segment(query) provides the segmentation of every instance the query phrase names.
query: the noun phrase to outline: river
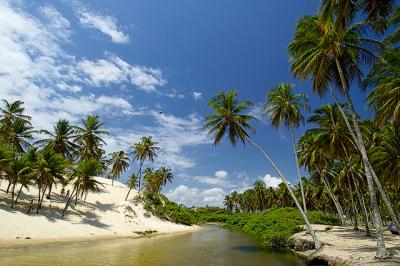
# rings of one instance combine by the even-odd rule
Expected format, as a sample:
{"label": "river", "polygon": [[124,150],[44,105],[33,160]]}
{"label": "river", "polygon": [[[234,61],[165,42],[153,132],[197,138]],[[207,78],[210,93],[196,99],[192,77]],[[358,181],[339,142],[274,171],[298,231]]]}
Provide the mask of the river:
{"label": "river", "polygon": [[216,225],[204,225],[201,230],[195,232],[134,239],[127,239],[109,240],[68,244],[60,244],[32,247],[22,247],[10,249],[0,249],[0,265],[139,265],[151,265],[180,266],[186,265],[197,266],[216,265],[243,266],[247,265],[256,266],[260,265],[279,266],[299,266],[305,264],[288,252],[280,252],[270,249],[263,249],[258,240],[246,234],[222,228]]}

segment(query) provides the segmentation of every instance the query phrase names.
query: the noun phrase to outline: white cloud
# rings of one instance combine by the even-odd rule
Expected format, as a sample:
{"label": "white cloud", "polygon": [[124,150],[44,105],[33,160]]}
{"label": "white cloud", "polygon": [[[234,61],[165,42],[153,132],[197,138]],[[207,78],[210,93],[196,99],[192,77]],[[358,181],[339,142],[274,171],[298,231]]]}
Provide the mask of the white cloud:
{"label": "white cloud", "polygon": [[70,23],[66,18],[51,5],[40,6],[38,10],[41,17],[35,17],[25,12],[19,1],[12,2],[0,1],[0,50],[5,52],[0,53],[0,99],[21,100],[25,102],[27,114],[33,116],[33,126],[41,128],[51,128],[54,121],[60,118],[67,118],[73,122],[78,121],[83,115],[94,112],[107,116],[139,114],[126,99],[116,96],[91,94],[84,90],[89,86],[106,85],[110,84],[121,85],[128,82],[144,90],[154,90],[156,86],[162,86],[165,82],[160,70],[136,65],[130,65],[118,57],[107,53],[105,58],[96,60],[78,59],[74,56],[67,53],[61,47],[71,42],[68,38],[71,36]]}
{"label": "white cloud", "polygon": [[226,178],[228,176],[228,172],[224,170],[218,170],[220,171],[216,171],[214,175],[216,176],[214,177],[221,178]]}
{"label": "white cloud", "polygon": [[194,91],[193,93],[192,91],[192,95],[195,100],[200,100],[202,98],[202,94],[203,93]]}
{"label": "white cloud", "polygon": [[282,181],[280,178],[269,175],[271,174],[266,174],[262,179],[265,183],[267,187],[277,188]]}
{"label": "white cloud", "polygon": [[202,190],[197,188],[191,188],[184,185],[180,185],[174,189],[172,189],[165,194],[170,199],[176,202],[181,203],[187,206],[193,206],[191,205],[199,206],[203,206],[207,205],[212,206],[222,206],[224,197],[227,193],[223,189],[215,187],[214,188],[206,189]]}
{"label": "white cloud", "polygon": [[75,11],[81,25],[88,28],[96,29],[104,34],[109,36],[114,43],[124,44],[129,42],[129,36],[123,32],[119,26],[116,18],[106,15],[104,15],[90,11],[86,8],[80,5],[75,5]]}
{"label": "white cloud", "polygon": [[78,68],[86,75],[87,79],[86,81],[90,84],[97,87],[102,86],[107,86],[117,84],[129,83],[144,91],[154,91],[156,87],[165,85],[166,81],[163,77],[161,70],[158,69],[135,65],[131,65],[120,58],[114,55],[106,53],[106,58],[100,59],[96,61],[86,60],[88,59],[83,60],[78,63]]}

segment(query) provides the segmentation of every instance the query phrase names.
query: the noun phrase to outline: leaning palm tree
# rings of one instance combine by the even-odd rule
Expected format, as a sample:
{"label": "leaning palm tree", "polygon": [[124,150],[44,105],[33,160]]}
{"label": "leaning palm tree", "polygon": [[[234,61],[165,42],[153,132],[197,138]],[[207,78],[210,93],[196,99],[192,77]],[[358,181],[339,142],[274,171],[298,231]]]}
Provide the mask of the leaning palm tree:
{"label": "leaning palm tree", "polygon": [[128,169],[130,160],[127,154],[123,151],[116,151],[118,152],[113,152],[111,155],[111,160],[110,158],[109,163],[111,166],[111,171],[110,171],[112,179],[112,186],[113,184],[115,179],[119,178],[120,175]]}
{"label": "leaning palm tree", "polygon": [[132,189],[136,189],[137,185],[138,179],[137,175],[133,173],[130,177],[128,181],[128,184],[127,185],[129,189],[125,199],[125,201],[127,200]]}
{"label": "leaning palm tree", "polygon": [[139,161],[138,180],[138,187],[139,193],[141,189],[142,169],[143,165],[146,160],[152,161],[157,157],[157,153],[156,153],[159,149],[160,148],[155,145],[159,144],[153,140],[151,136],[147,137],[146,136],[141,138],[139,142],[134,144],[131,148],[133,150],[131,154],[135,155],[134,156],[133,160],[135,161],[135,160]]}
{"label": "leaning palm tree", "polygon": [[249,101],[239,102],[237,98],[238,93],[236,90],[232,90],[226,93],[222,92],[213,97],[209,102],[209,106],[216,112],[213,114],[207,115],[205,119],[206,121],[204,128],[209,130],[209,135],[214,138],[213,146],[217,146],[225,135],[228,134],[231,144],[235,147],[239,140],[244,143],[247,142],[253,145],[265,158],[268,162],[275,170],[285,185],[302,216],[308,230],[311,234],[313,238],[316,250],[319,250],[321,246],[309,221],[307,216],[298,201],[289,184],[284,176],[273,160],[251,139],[247,131],[255,132],[255,130],[249,122],[258,120],[254,116],[243,113],[253,104]]}
{"label": "leaning palm tree", "polygon": [[78,152],[79,156],[82,160],[93,159],[99,160],[102,156],[104,152],[102,148],[106,143],[101,137],[101,135],[108,135],[107,131],[101,128],[106,124],[100,121],[99,115],[87,115],[86,119],[82,119],[82,127],[77,126],[73,127],[75,128],[76,135],[74,136],[74,140],[80,147]]}
{"label": "leaning palm tree", "polygon": [[276,86],[269,91],[267,95],[267,102],[263,106],[265,114],[269,118],[272,125],[277,128],[283,125],[289,129],[291,133],[294,154],[299,181],[304,212],[307,212],[306,204],[300,169],[296,148],[295,130],[304,122],[304,118],[301,112],[301,109],[310,110],[308,103],[308,98],[306,94],[298,93],[294,95],[293,90],[294,84],[283,83]]}
{"label": "leaning palm tree", "polygon": [[6,178],[8,179],[11,184],[11,195],[12,199],[11,204],[11,208],[15,207],[14,206],[15,200],[15,190],[18,183],[27,176],[30,172],[30,168],[27,160],[23,157],[16,154],[15,154],[13,160],[12,158],[4,169],[3,169],[5,173]]}
{"label": "leaning palm tree", "polygon": [[77,153],[79,146],[73,141],[75,132],[74,127],[70,124],[68,120],[64,119],[59,119],[53,129],[53,133],[47,130],[42,130],[39,132],[48,136],[48,137],[35,142],[34,144],[43,147],[43,148],[53,150],[54,152],[62,154],[66,158],[72,160],[73,156]]}
{"label": "leaning palm tree", "polygon": [[90,191],[97,192],[102,184],[95,179],[94,177],[101,171],[101,167],[100,163],[96,160],[91,159],[89,160],[79,161],[72,170],[70,176],[70,180],[73,185],[73,189],[67,201],[64,209],[62,214],[62,218],[64,218],[66,212],[71,202],[74,197],[76,198],[80,193],[86,193]]}
{"label": "leaning palm tree", "polygon": [[[382,224],[381,217],[376,196],[376,189],[375,184],[379,184],[379,180],[370,164],[364,142],[361,133],[355,108],[349,95],[350,83],[354,80],[361,80],[362,74],[360,67],[363,63],[369,64],[378,58],[373,52],[378,50],[381,47],[377,41],[367,38],[361,35],[363,27],[362,24],[351,25],[344,28],[338,27],[331,15],[328,19],[322,19],[321,16],[304,16],[298,23],[294,39],[288,48],[292,63],[291,70],[294,75],[304,81],[310,77],[312,80],[312,89],[322,97],[327,89],[331,87],[331,92],[341,111],[353,139],[361,155],[364,164],[371,200],[373,219],[377,233],[378,245],[376,257],[385,258],[390,255],[385,246],[382,229]],[[350,109],[352,117],[352,126],[336,98],[333,91],[332,86],[335,86],[344,97]],[[391,211],[394,220],[397,220],[390,202],[384,201]]]}

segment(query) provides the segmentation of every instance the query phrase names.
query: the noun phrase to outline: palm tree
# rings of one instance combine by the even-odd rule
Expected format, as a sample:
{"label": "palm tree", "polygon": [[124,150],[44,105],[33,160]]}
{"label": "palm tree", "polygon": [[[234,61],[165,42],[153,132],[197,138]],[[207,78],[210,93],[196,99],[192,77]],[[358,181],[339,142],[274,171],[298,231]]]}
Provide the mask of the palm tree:
{"label": "palm tree", "polygon": [[10,130],[4,133],[3,143],[4,141],[4,143],[9,145],[14,148],[16,152],[21,153],[25,152],[26,149],[32,146],[29,141],[33,139],[33,138],[32,134],[36,132],[30,124],[29,122],[25,122],[24,120],[16,119],[12,124]]}
{"label": "palm tree", "polygon": [[125,199],[125,201],[127,200],[132,189],[136,189],[137,185],[138,179],[137,175],[133,173],[130,177],[128,181],[128,187],[129,189]]}
{"label": "palm tree", "polygon": [[131,148],[133,150],[131,154],[135,155],[133,161],[137,160],[139,161],[138,180],[138,189],[140,193],[141,187],[142,171],[142,167],[144,163],[146,160],[153,161],[157,156],[157,151],[160,148],[156,146],[158,143],[154,141],[150,135],[149,137],[143,136],[139,142],[134,144]]}
{"label": "palm tree", "polygon": [[78,162],[72,170],[70,177],[70,181],[71,181],[73,185],[73,189],[68,199],[62,214],[63,219],[66,211],[74,196],[76,199],[80,192],[82,194],[92,191],[95,192],[99,191],[99,187],[103,185],[94,178],[101,170],[101,166],[99,162],[90,158],[89,160],[82,160]]}
{"label": "palm tree", "polygon": [[223,203],[226,209],[230,212],[234,211],[233,210],[234,204],[233,198],[229,195],[227,195],[224,197],[224,201]]}
{"label": "palm tree", "polygon": [[209,102],[209,106],[216,112],[213,114],[207,115],[205,119],[206,121],[204,128],[209,130],[209,134],[214,138],[213,147],[219,144],[225,134],[228,134],[231,144],[235,147],[239,140],[243,142],[243,143],[248,142],[254,146],[265,158],[268,162],[275,170],[285,185],[297,207],[300,211],[302,215],[308,230],[311,234],[313,238],[316,250],[319,250],[321,246],[309,221],[292,190],[282,173],[275,163],[257,144],[252,141],[246,130],[249,130],[255,133],[255,129],[249,124],[253,120],[257,120],[254,116],[242,113],[252,105],[251,101],[238,102],[237,97],[238,93],[235,89],[226,93],[222,92],[213,97]]}
{"label": "palm tree", "polygon": [[272,125],[277,128],[284,124],[290,131],[291,133],[294,154],[299,182],[301,190],[301,195],[303,203],[303,208],[306,213],[307,210],[301,176],[300,167],[298,163],[296,147],[296,142],[294,130],[299,127],[301,123],[304,123],[304,118],[301,113],[301,109],[310,110],[308,103],[308,99],[307,95],[299,93],[295,94],[293,92],[294,85],[283,83],[276,86],[269,91],[267,95],[267,101],[263,107],[265,114],[269,118]]}
{"label": "palm tree", "polygon": [[395,130],[400,129],[400,92],[399,88],[400,84],[400,68],[398,63],[400,60],[400,49],[391,49],[389,50],[385,50],[381,60],[375,64],[364,83],[364,87],[373,87],[373,91],[368,95],[368,105],[374,109],[376,113],[375,120],[379,126],[390,119],[391,119]]}
{"label": "palm tree", "polygon": [[376,32],[382,33],[388,26],[390,17],[394,4],[394,0],[322,0],[320,9],[322,16],[326,18],[333,14],[335,17],[340,27],[344,28],[355,19],[356,16],[359,15],[358,12],[362,12],[366,17],[365,22],[370,24]]}
{"label": "palm tree", "polygon": [[30,168],[28,162],[24,157],[18,156],[15,153],[14,157],[3,170],[4,170],[7,179],[8,179],[12,186],[11,187],[11,196],[12,194],[11,208],[15,207],[14,206],[15,200],[15,190],[16,186],[21,179],[24,179],[26,175],[29,175]]}
{"label": "palm tree", "polygon": [[0,122],[2,129],[2,131],[8,131],[10,130],[12,125],[17,119],[21,120],[27,124],[29,124],[31,119],[31,117],[24,114],[25,109],[23,106],[24,103],[22,101],[8,102],[9,101],[3,99],[4,107],[0,109]]}
{"label": "palm tree", "polygon": [[54,127],[54,134],[47,130],[43,130],[39,131],[49,137],[35,142],[35,145],[38,145],[46,149],[50,149],[57,153],[59,153],[70,160],[72,160],[73,156],[78,152],[79,146],[73,142],[75,131],[74,126],[70,125],[69,121],[65,119],[59,119]]}
{"label": "palm tree", "polygon": [[[375,186],[379,181],[369,161],[367,153],[358,122],[358,117],[351,99],[349,95],[349,86],[352,80],[361,80],[362,74],[359,66],[363,63],[369,64],[378,57],[372,52],[380,47],[377,41],[361,36],[363,24],[359,24],[351,25],[344,28],[338,27],[333,19],[322,19],[321,16],[305,16],[298,23],[294,39],[288,48],[290,54],[292,63],[291,70],[295,76],[303,80],[312,77],[312,89],[322,96],[328,88],[330,88],[355,143],[361,155],[365,169],[371,200],[372,209],[377,236],[377,257],[382,258],[386,258],[390,256],[385,246],[382,230],[382,223],[375,191]],[[343,110],[335,97],[331,86],[336,86],[345,98],[350,110],[352,117],[352,124],[351,126]],[[388,208],[394,212],[389,201],[387,202]],[[397,221],[394,214],[394,220]]]}
{"label": "palm tree", "polygon": [[116,151],[118,152],[113,152],[111,155],[111,159],[109,160],[109,164],[111,165],[112,185],[113,185],[115,179],[118,179],[120,175],[128,169],[130,160],[127,154],[123,151]]}
{"label": "palm tree", "polygon": [[104,152],[101,147],[107,143],[99,136],[104,135],[108,135],[107,131],[100,129],[106,124],[100,121],[99,115],[87,115],[86,119],[82,119],[83,126],[81,127],[76,126],[74,127],[76,134],[74,137],[74,141],[80,146],[78,153],[81,159],[85,160],[90,159],[95,159],[99,160],[102,156]]}
{"label": "palm tree", "polygon": [[254,184],[254,189],[256,204],[257,207],[259,212],[261,212],[265,210],[266,209],[265,205],[266,199],[266,186],[263,180],[257,180]]}
{"label": "palm tree", "polygon": [[50,150],[45,150],[38,153],[36,160],[34,164],[33,172],[37,178],[38,192],[38,204],[36,213],[38,213],[42,205],[46,190],[52,186],[58,180],[63,181],[66,170],[70,164],[62,155]]}
{"label": "palm tree", "polygon": [[164,186],[169,182],[171,183],[173,178],[172,170],[170,168],[162,167],[160,169],[156,170],[155,174],[156,180],[157,185],[156,190],[159,193]]}

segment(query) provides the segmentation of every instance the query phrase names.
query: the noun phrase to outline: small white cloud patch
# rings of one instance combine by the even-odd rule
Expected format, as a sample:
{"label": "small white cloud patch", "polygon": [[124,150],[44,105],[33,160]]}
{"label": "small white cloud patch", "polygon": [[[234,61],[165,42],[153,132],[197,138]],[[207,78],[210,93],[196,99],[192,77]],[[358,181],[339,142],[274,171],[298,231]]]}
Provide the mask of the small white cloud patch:
{"label": "small white cloud patch", "polygon": [[195,100],[200,100],[202,98],[202,94],[203,93],[194,91],[193,93],[192,91],[192,95]]}
{"label": "small white cloud patch", "polygon": [[269,175],[271,174],[266,174],[262,179],[265,183],[267,187],[277,188],[282,181],[280,178]]}

